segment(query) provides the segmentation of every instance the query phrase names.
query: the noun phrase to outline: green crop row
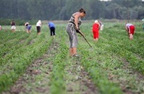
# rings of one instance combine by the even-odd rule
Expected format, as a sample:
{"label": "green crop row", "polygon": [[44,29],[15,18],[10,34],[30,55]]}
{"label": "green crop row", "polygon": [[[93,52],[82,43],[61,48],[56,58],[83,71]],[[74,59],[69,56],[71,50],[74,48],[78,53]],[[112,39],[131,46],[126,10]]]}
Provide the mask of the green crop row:
{"label": "green crop row", "polygon": [[91,78],[95,84],[99,89],[99,92],[102,94],[122,94],[122,92],[119,86],[116,84],[110,81],[109,82],[108,75],[106,73],[108,72],[104,71],[99,63],[96,59],[96,57],[95,59],[96,55],[95,52],[91,52],[91,51],[85,49],[87,49],[89,48],[87,48],[82,47],[80,48],[85,50],[83,50],[80,51],[82,56],[81,61],[81,62],[85,69],[89,74]]}
{"label": "green crop row", "polygon": [[[92,45],[93,47],[92,51],[89,51],[89,47],[88,49],[86,42],[84,46],[84,43],[81,39],[80,42],[81,48],[79,49],[82,55],[82,63],[83,65],[92,77],[92,79],[97,79],[95,80],[94,80],[96,85],[99,87],[100,92],[101,92],[104,94],[109,94],[106,92],[104,92],[108,89],[103,89],[105,86],[101,83],[99,81],[104,79],[111,83],[107,78],[108,78],[108,75],[112,75],[114,73],[118,73],[113,75],[119,76],[123,74],[124,75],[128,75],[130,74],[126,74],[130,69],[129,70],[125,70],[122,66],[127,66],[131,68],[135,69],[142,73],[143,73],[144,69],[143,67],[144,65],[144,53],[143,45],[144,47],[143,37],[144,33],[136,30],[136,32],[134,36],[134,40],[130,41],[125,30],[124,25],[119,24],[115,24],[115,25],[110,24],[110,28],[108,24],[107,25],[104,30],[105,31],[100,32],[100,38],[98,42],[92,42],[92,33],[89,33],[89,29],[86,29],[91,26],[83,27],[82,30],[87,36],[86,36],[89,41]],[[130,77],[128,77],[122,78],[128,81],[128,79],[131,79],[129,86],[128,84],[126,85],[132,88],[133,88],[133,92],[141,92],[144,90],[139,90],[140,86],[138,86],[138,83],[133,83],[133,81],[136,81],[134,77],[132,80],[132,76]],[[123,65],[128,61],[132,67],[131,67],[127,65]],[[113,94],[118,94],[121,92],[114,91],[116,92],[114,93],[113,91]],[[121,79],[119,78],[115,78],[118,79],[121,81]],[[138,26],[138,30],[141,30]],[[110,92],[112,92],[110,87]],[[114,84],[113,87],[115,85],[113,82],[112,84]],[[107,83],[108,87],[110,84],[108,85]],[[81,50],[84,49],[86,50]],[[125,60],[127,61],[122,61]],[[111,72],[106,72],[109,71]],[[93,71],[93,75],[92,73]],[[93,76],[94,74],[94,78]],[[136,86],[137,84],[137,88]]]}
{"label": "green crop row", "polygon": [[[117,35],[118,30],[109,30],[106,32],[110,32],[102,36],[104,37],[102,38],[109,39],[104,43],[108,45],[107,46],[106,48],[103,44],[103,48],[107,50],[108,52],[112,52],[126,59],[126,61],[127,61],[132,65],[130,66],[134,67],[132,68],[137,70],[144,74],[144,61],[143,56],[144,58],[144,52],[143,54],[144,50],[143,48],[144,44],[144,41],[142,40],[142,36],[140,36],[143,35],[144,35],[143,33],[140,33],[140,31],[137,31],[135,35],[134,36],[134,40],[130,41],[128,38],[128,36],[127,36],[125,31],[120,33],[120,34]],[[108,40],[112,40],[113,41],[108,41]],[[125,34],[125,35],[123,34],[124,32]],[[102,46],[101,43],[100,45]],[[141,34],[141,35],[138,35],[140,34]],[[109,37],[110,36],[112,37]]]}
{"label": "green crop row", "polygon": [[58,54],[54,57],[53,64],[52,72],[50,80],[51,80],[50,84],[51,84],[50,90],[51,88],[51,94],[64,94],[65,90],[65,84],[64,77],[65,73],[64,69],[67,62],[64,62],[64,61],[66,58],[68,49],[67,48],[65,44],[65,43],[66,42],[61,40],[64,40],[64,36],[59,38],[62,38],[58,41],[61,41],[60,44],[58,49],[59,53],[56,53]]}
{"label": "green crop row", "polygon": [[[21,54],[29,54],[30,52],[34,52],[34,53],[36,52],[32,50],[36,47],[38,48],[43,46],[41,45],[45,45],[43,44],[47,41],[43,38],[41,37],[45,37],[45,35],[40,35],[42,36],[38,36],[36,40],[38,41],[30,45],[25,45],[16,50],[11,53],[13,54],[8,54],[7,58],[3,59],[7,61],[4,62],[8,62],[3,65],[1,67],[0,65],[1,71],[5,72],[4,73],[11,70],[7,69],[8,68],[12,69],[10,68],[14,66],[15,66],[13,62],[13,60],[17,59],[17,62],[19,60],[19,56],[21,56]],[[30,41],[28,40],[27,40],[28,42]],[[29,51],[30,50],[32,51]]]}
{"label": "green crop row", "polygon": [[15,38],[19,38],[22,34],[22,32],[13,33],[10,31],[4,32],[3,30],[1,31],[0,32],[1,37],[0,40],[0,44],[6,44],[4,43],[11,41],[9,40],[14,40]]}
{"label": "green crop row", "polygon": [[[23,45],[24,44],[20,42],[23,41],[27,39],[29,35],[28,34],[24,34],[20,36],[19,34],[19,37],[15,38],[11,40],[12,39],[7,39],[10,41],[4,42],[5,43],[1,45],[1,49],[0,54],[1,57],[5,54],[9,53],[10,50],[11,52],[11,50],[19,48],[20,45],[16,45],[19,44]],[[9,36],[8,35],[8,37],[9,37]]]}
{"label": "green crop row", "polygon": [[[0,65],[8,63],[8,59],[9,60],[14,57],[15,57],[15,53],[16,55],[19,51],[21,54],[21,50],[20,52],[21,48],[23,51],[24,47],[25,47],[25,48],[29,46],[29,42],[33,40],[36,36],[32,35],[28,35],[30,36],[27,38],[27,34],[23,36],[25,36],[25,38],[26,38],[24,42],[22,44],[21,42],[21,38],[19,38],[20,36],[14,41],[10,43],[12,44],[6,43],[5,45],[7,46],[3,47],[3,48],[0,53],[0,55],[4,55],[4,57],[1,57],[0,60]],[[23,39],[24,37],[22,37],[22,41]]]}
{"label": "green crop row", "polygon": [[[8,87],[12,85],[18,78],[18,77],[24,73],[27,67],[31,64],[33,60],[39,57],[45,53],[45,52],[48,48],[52,42],[52,39],[47,39],[49,38],[44,39],[45,37],[45,35],[40,35],[42,36],[38,36],[38,41],[30,45],[26,45],[17,50],[16,49],[14,55],[9,57],[12,59],[8,59],[7,63],[5,65],[1,66],[0,72],[1,70],[0,81],[0,92],[1,92],[8,89]],[[34,37],[29,38],[31,39]],[[28,39],[27,41],[29,41]]]}

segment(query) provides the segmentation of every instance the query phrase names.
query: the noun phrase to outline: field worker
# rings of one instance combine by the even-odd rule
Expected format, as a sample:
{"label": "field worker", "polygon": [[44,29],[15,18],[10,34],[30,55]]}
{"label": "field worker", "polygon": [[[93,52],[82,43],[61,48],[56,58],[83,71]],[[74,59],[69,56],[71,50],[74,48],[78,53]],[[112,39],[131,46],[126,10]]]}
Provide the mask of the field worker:
{"label": "field worker", "polygon": [[104,27],[104,24],[100,21],[99,20],[100,26],[100,30],[102,31]]}
{"label": "field worker", "polygon": [[51,36],[55,36],[55,24],[53,22],[49,22],[48,25],[50,30],[50,34]]}
{"label": "field worker", "polygon": [[[77,36],[76,32],[77,34],[78,30],[80,30],[80,26],[82,22],[81,23],[81,18],[85,17],[86,13],[86,12],[82,7],[79,11],[73,14],[72,15],[67,26],[66,30],[68,34],[70,43],[70,56],[77,56],[75,57],[79,56],[77,54],[77,47],[78,41]],[[79,32],[83,34],[81,31],[79,31]]]}
{"label": "field worker", "polygon": [[42,22],[41,21],[40,19],[36,24],[37,32],[38,35],[40,35]]}
{"label": "field worker", "polygon": [[2,30],[2,26],[0,24],[0,30]]}
{"label": "field worker", "polygon": [[125,27],[128,34],[130,40],[134,39],[133,38],[133,36],[135,32],[135,26],[133,24],[129,23],[127,23]]}
{"label": "field worker", "polygon": [[92,28],[93,35],[94,41],[98,41],[99,37],[100,24],[98,20],[95,20],[95,21]]}
{"label": "field worker", "polygon": [[16,28],[16,24],[13,20],[11,23],[11,28],[12,32],[15,32]]}
{"label": "field worker", "polygon": [[143,32],[144,30],[144,22],[143,24]]}
{"label": "field worker", "polygon": [[33,26],[29,25],[29,22],[26,22],[25,25],[27,34],[28,33],[32,32],[31,31],[31,27]]}

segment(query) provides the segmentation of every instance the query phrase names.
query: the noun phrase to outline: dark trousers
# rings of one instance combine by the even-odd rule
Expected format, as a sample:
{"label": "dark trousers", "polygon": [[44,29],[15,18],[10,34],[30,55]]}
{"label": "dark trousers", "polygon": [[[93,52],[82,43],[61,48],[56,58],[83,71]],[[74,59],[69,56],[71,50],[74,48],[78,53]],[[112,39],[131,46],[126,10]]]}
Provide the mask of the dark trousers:
{"label": "dark trousers", "polygon": [[40,33],[41,29],[41,27],[39,26],[35,27],[37,28],[37,33]]}
{"label": "dark trousers", "polygon": [[50,30],[50,35],[53,36],[55,35],[55,27],[51,27]]}

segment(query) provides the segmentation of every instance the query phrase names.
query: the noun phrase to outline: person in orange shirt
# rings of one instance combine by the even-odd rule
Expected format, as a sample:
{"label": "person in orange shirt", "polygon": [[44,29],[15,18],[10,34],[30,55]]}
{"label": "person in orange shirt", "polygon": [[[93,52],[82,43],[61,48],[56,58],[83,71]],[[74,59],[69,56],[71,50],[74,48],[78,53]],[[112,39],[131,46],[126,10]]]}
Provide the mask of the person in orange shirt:
{"label": "person in orange shirt", "polygon": [[95,20],[95,21],[92,28],[93,35],[94,41],[98,41],[99,37],[100,24],[98,20]]}

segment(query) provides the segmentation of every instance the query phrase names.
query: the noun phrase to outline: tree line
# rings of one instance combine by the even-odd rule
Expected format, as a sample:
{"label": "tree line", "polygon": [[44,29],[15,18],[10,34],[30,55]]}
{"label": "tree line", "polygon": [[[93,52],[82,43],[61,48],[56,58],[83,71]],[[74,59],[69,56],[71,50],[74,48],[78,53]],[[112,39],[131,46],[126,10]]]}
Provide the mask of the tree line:
{"label": "tree line", "polygon": [[87,15],[85,19],[89,19],[87,20],[100,18],[107,19],[140,19],[144,18],[144,2],[143,4],[142,0],[114,0],[107,2],[96,0],[1,0],[0,3],[0,18],[3,19],[14,19],[33,20],[39,20],[37,19],[46,20],[68,20],[72,14],[73,13],[77,11],[78,11],[79,8],[83,8],[87,11]]}

